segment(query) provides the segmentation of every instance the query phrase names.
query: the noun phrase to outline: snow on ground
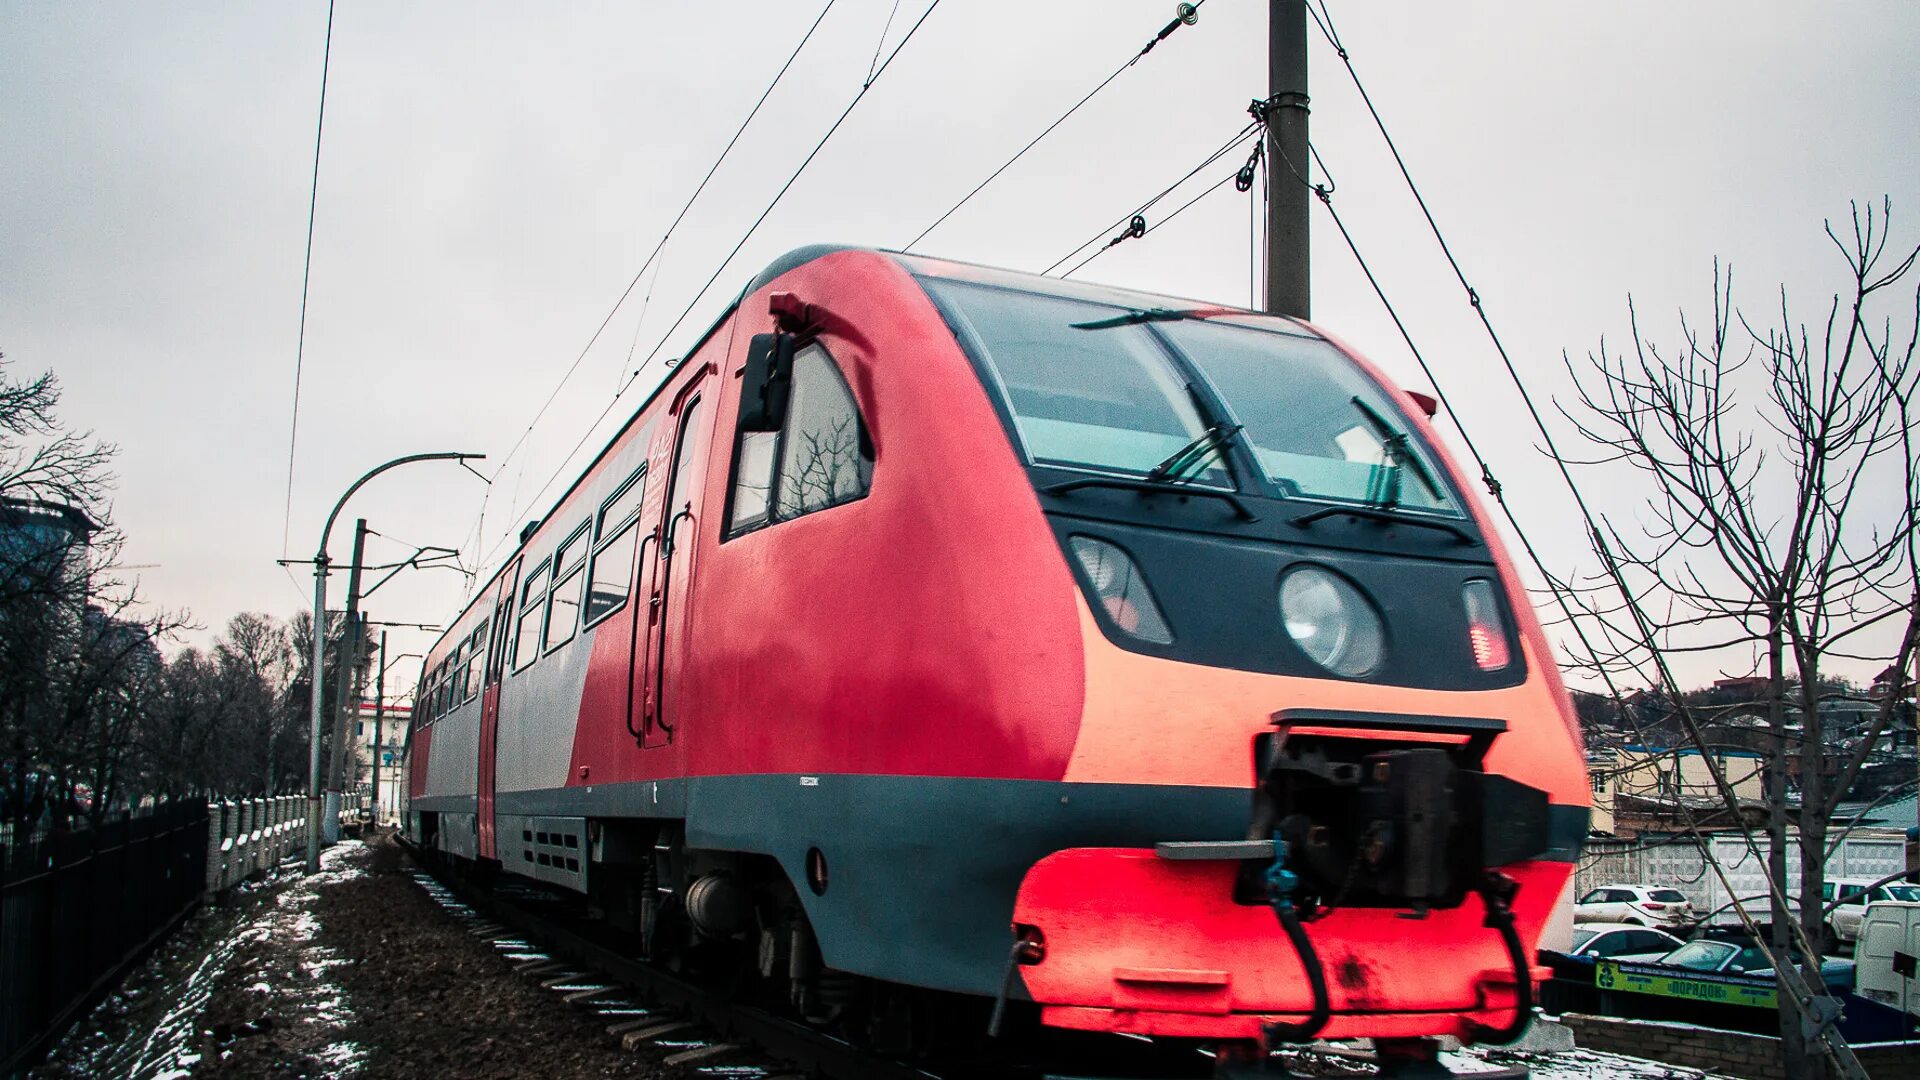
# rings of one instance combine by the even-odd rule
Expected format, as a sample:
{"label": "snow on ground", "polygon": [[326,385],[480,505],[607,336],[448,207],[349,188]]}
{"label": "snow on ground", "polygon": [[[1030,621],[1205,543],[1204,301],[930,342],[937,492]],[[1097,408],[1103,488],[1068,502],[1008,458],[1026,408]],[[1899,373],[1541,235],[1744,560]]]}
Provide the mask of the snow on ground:
{"label": "snow on ground", "polygon": [[[1532,1080],[1731,1080],[1720,1074],[1649,1060],[1579,1048],[1553,1052],[1508,1050],[1496,1047],[1475,1047],[1440,1054],[1440,1064],[1464,1076],[1517,1066],[1528,1068]],[[1365,1043],[1356,1045],[1339,1044],[1324,1050],[1281,1051],[1277,1056],[1298,1073],[1318,1077],[1372,1077],[1377,1071],[1371,1063],[1357,1060],[1355,1056],[1365,1052]]]}
{"label": "snow on ground", "polygon": [[1532,1080],[1695,1080],[1699,1078],[1718,1080],[1720,1074],[1653,1061],[1584,1049],[1552,1053],[1507,1052],[1491,1048],[1471,1048],[1458,1052],[1441,1054],[1442,1060],[1447,1067],[1464,1074],[1517,1065],[1528,1067]]}
{"label": "snow on ground", "polygon": [[319,889],[347,882],[365,874],[367,853],[364,843],[348,840],[322,851],[320,873],[304,876],[276,896],[273,903],[233,938],[236,945],[255,943],[273,947],[284,960],[269,970],[284,980],[278,987],[263,979],[250,984],[245,991],[265,1001],[276,996],[300,1014],[305,1024],[315,1025],[329,1036],[327,1043],[312,1053],[335,1076],[351,1076],[365,1059],[366,1050],[344,1037],[355,1016],[347,996],[329,972],[351,961],[315,941],[320,926],[311,909]]}
{"label": "snow on ground", "polygon": [[[352,1007],[328,973],[347,961],[314,943],[317,925],[309,909],[319,886],[351,880],[365,872],[364,846],[352,840],[322,851],[322,873],[301,878],[298,860],[290,860],[269,877],[240,885],[223,906],[206,908],[137,969],[88,1017],[80,1021],[34,1075],[49,1078],[126,1077],[130,1080],[182,1080],[202,1063],[202,1021],[217,984],[243,952],[283,952],[293,960],[277,977],[313,1008],[317,1021],[342,1032],[352,1020]],[[345,1076],[365,1057],[362,1050],[341,1038],[316,1055]],[[275,989],[267,978],[247,986],[248,994],[271,995]]]}

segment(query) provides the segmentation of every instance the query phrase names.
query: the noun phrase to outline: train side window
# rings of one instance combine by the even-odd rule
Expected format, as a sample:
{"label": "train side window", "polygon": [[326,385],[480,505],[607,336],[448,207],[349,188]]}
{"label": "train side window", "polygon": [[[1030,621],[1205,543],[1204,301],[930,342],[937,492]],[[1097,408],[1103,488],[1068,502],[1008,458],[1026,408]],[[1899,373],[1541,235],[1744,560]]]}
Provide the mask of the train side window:
{"label": "train side window", "polygon": [[816,343],[803,347],[794,357],[790,394],[782,427],[778,432],[741,432],[737,451],[728,532],[729,537],[767,524],[790,519],[862,498],[870,488],[873,456],[856,403],[840,371],[826,350]]}
{"label": "train side window", "polygon": [[489,666],[487,677],[495,681],[501,678],[507,666],[509,649],[512,641],[519,563],[514,563],[513,576],[503,577],[506,586],[499,595],[494,608],[494,634],[489,647]]}
{"label": "train side window", "polygon": [[554,558],[554,584],[548,599],[548,610],[543,641],[543,651],[550,650],[571,640],[578,626],[586,558],[589,546],[588,523],[583,523],[561,545]]}
{"label": "train side window", "polygon": [[778,431],[750,431],[741,433],[732,504],[729,533],[736,534],[767,523],[770,515],[773,478]]}
{"label": "train side window", "polygon": [[464,689],[471,661],[468,651],[468,641],[464,638],[457,644],[454,661],[450,668],[448,683],[448,700],[449,708],[456,708],[465,702]]}
{"label": "train side window", "polygon": [[781,442],[780,480],[777,492],[777,515],[783,520],[848,502],[866,495],[870,480],[872,460],[862,437],[861,418],[843,377],[824,349],[812,345],[795,356],[793,385]]}
{"label": "train side window", "polygon": [[550,564],[544,561],[526,578],[521,591],[521,607],[514,646],[513,670],[517,672],[533,662],[538,654],[538,644],[544,607],[546,575]]}
{"label": "train side window", "polygon": [[489,622],[484,619],[471,637],[468,649],[469,662],[464,697],[470,700],[478,696],[485,673],[487,634]]}
{"label": "train side window", "polygon": [[584,611],[584,625],[591,626],[622,606],[628,597],[634,571],[634,556],[639,533],[638,514],[645,490],[645,467],[644,463],[602,508],[596,522],[595,540]]}

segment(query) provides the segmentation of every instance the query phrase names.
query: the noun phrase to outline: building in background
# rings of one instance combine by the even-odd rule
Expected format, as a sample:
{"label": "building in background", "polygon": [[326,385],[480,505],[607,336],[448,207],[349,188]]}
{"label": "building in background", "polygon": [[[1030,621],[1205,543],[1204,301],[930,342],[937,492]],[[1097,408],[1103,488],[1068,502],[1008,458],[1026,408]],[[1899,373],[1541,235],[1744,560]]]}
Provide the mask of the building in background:
{"label": "building in background", "polygon": [[[374,701],[362,699],[357,705],[353,719],[354,729],[355,769],[352,790],[378,798],[370,800],[376,807],[376,819],[383,824],[397,821],[400,807],[400,787],[403,781],[401,766],[405,736],[410,725],[411,706],[388,703],[382,711]],[[376,785],[374,771],[377,763],[379,771]]]}
{"label": "building in background", "polygon": [[1694,824],[1708,829],[1751,828],[1765,822],[1764,756],[1751,750],[1716,746],[1711,755],[1740,803],[1740,815],[1730,815],[1714,783],[1708,759],[1697,748],[1629,745],[1603,751],[1589,751],[1589,768],[1594,797],[1593,829],[1626,838],[1646,831],[1664,832]]}

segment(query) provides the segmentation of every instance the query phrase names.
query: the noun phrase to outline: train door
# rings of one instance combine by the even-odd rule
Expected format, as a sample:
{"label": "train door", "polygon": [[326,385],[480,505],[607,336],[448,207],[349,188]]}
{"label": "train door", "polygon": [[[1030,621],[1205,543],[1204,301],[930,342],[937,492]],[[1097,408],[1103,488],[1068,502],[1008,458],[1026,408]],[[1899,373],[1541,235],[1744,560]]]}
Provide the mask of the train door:
{"label": "train door", "polygon": [[660,511],[662,520],[657,543],[649,546],[640,576],[649,584],[645,656],[634,672],[641,685],[639,727],[642,747],[666,746],[679,719],[665,709],[665,691],[678,669],[689,617],[688,592],[692,579],[695,545],[704,483],[706,441],[703,430],[707,408],[703,395],[708,373],[703,371],[681,392],[670,415],[674,417],[673,455]]}
{"label": "train door", "polygon": [[497,774],[497,738],[502,681],[505,667],[506,645],[510,641],[520,560],[516,559],[501,576],[494,594],[482,676],[480,729],[478,743],[477,784],[477,812],[478,856],[484,858],[497,858],[494,814]]}

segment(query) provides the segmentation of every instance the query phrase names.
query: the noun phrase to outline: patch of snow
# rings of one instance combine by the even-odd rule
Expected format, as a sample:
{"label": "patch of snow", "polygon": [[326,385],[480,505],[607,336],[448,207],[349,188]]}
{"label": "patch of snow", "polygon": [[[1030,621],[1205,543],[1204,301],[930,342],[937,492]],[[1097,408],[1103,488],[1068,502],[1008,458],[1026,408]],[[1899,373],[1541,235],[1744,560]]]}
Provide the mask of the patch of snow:
{"label": "patch of snow", "polygon": [[1465,1075],[1516,1065],[1526,1065],[1533,1080],[1717,1080],[1721,1075],[1666,1063],[1583,1049],[1557,1053],[1515,1053],[1492,1047],[1475,1047],[1440,1055],[1442,1064]]}

